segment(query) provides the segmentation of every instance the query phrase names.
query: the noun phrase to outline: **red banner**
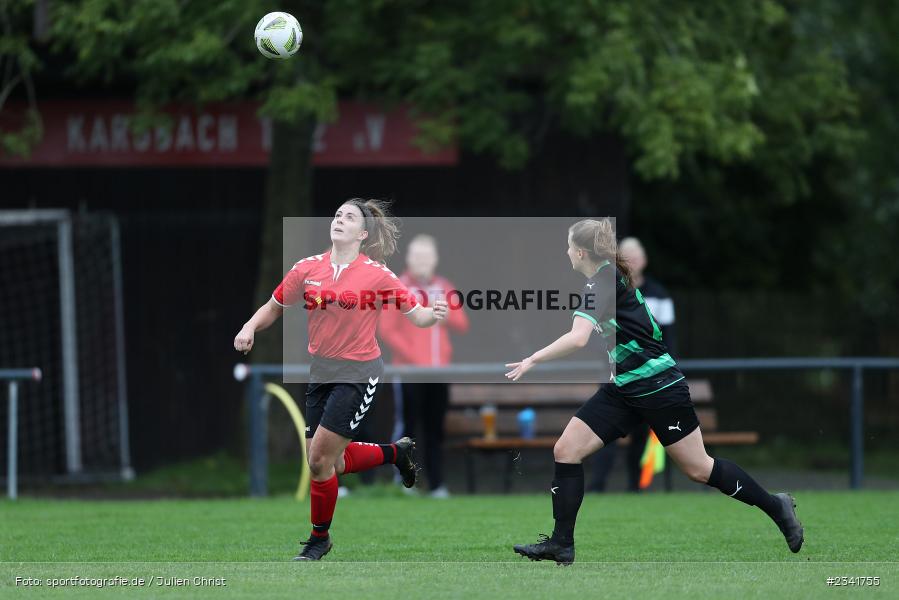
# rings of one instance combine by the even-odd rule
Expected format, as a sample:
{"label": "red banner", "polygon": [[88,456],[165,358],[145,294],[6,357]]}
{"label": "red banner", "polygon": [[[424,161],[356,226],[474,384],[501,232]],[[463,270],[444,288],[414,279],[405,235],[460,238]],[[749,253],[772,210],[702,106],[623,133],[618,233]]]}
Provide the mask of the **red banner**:
{"label": "red banner", "polygon": [[[267,164],[271,143],[271,121],[257,117],[258,104],[248,102],[208,106],[201,110],[174,108],[166,111],[171,117],[170,123],[137,135],[132,131],[131,120],[135,112],[133,104],[122,101],[47,101],[39,104],[44,127],[44,137],[28,158],[0,157],[0,167],[98,166],[103,167],[146,166],[263,166]],[[314,166],[369,166],[454,165],[458,160],[457,148],[448,148],[432,153],[426,153],[414,144],[417,128],[407,109],[384,110],[374,105],[340,102],[337,122],[319,124],[314,135]],[[14,130],[21,122],[21,112],[5,111],[0,116],[0,130]]]}

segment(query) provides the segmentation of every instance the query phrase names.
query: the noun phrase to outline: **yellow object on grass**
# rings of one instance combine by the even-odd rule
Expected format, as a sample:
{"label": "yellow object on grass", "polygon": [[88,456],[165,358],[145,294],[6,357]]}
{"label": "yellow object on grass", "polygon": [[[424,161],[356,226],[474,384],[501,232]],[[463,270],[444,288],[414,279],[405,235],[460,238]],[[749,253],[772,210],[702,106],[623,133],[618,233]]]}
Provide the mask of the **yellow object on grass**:
{"label": "yellow object on grass", "polygon": [[654,474],[658,473],[664,470],[666,457],[664,448],[654,432],[651,429],[645,449],[640,462],[642,467],[639,485],[640,489],[645,489],[651,484]]}
{"label": "yellow object on grass", "polygon": [[295,402],[288,392],[282,387],[273,383],[266,383],[264,388],[267,393],[279,399],[289,414],[297,430],[300,442],[302,462],[301,473],[297,490],[295,495],[296,499],[300,501],[304,500],[310,485],[310,472],[307,459],[305,429],[306,425],[303,417]]}

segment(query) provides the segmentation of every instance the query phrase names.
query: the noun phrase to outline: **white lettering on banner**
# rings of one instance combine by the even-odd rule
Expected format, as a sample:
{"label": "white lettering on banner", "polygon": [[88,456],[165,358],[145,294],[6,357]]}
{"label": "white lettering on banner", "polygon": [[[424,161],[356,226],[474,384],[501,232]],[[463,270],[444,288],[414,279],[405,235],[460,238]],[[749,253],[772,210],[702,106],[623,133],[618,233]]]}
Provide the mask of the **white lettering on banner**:
{"label": "white lettering on banner", "polygon": [[383,114],[367,116],[365,120],[368,136],[368,149],[376,151],[380,150],[382,146],[386,120]]}
{"label": "white lettering on banner", "polygon": [[[79,114],[66,116],[66,139],[67,151],[71,153],[100,152],[147,152],[151,147],[158,153],[164,153],[173,149],[177,151],[191,151],[196,148],[205,153],[214,152],[217,146],[220,151],[236,151],[238,141],[237,117],[233,115],[221,115],[216,123],[216,117],[207,113],[201,114],[194,123],[192,117],[185,115],[179,116],[174,135],[170,124],[160,125],[139,134],[131,133],[131,115],[116,113],[109,117],[95,116],[89,120],[90,136],[86,137],[86,117]],[[216,136],[216,124],[220,129]]]}
{"label": "white lettering on banner", "polygon": [[113,151],[120,151],[127,152],[129,149],[129,124],[130,120],[127,116],[120,114],[114,114],[111,120],[111,145],[110,149]]}
{"label": "white lettering on banner", "polygon": [[[56,131],[43,151],[45,155],[35,158],[35,164],[54,164],[59,162],[58,153],[61,149],[71,157],[78,157],[78,164],[102,164],[107,156],[115,164],[168,163],[175,159],[175,155],[183,155],[184,160],[205,164],[215,155],[229,155],[225,162],[239,164],[263,164],[265,154],[271,153],[274,131],[273,119],[258,116],[242,107],[220,113],[217,108],[206,108],[204,112],[194,112],[187,106],[165,112],[164,119],[139,132],[134,125],[143,121],[134,110],[120,103],[108,108],[81,108],[77,105],[71,106],[71,112],[58,113],[51,125]],[[387,139],[388,114],[373,108],[361,109],[357,107],[344,115],[345,120],[337,123],[317,123],[313,131],[312,152],[326,164],[353,163],[353,155],[362,164],[391,164],[396,161],[417,161],[413,149],[397,152],[405,142],[399,139]],[[240,147],[240,132],[257,138],[243,140],[245,147]]]}
{"label": "white lettering on banner", "polygon": [[237,116],[233,115],[221,115],[218,122],[219,128],[218,134],[219,136],[219,142],[218,149],[221,151],[235,151],[238,144]]}
{"label": "white lettering on banner", "polygon": [[197,131],[197,144],[199,149],[204,152],[209,152],[215,148],[215,139],[208,136],[209,128],[214,124],[214,120],[212,116],[208,114],[203,114],[198,118]]}
{"label": "white lettering on banner", "polygon": [[365,130],[354,134],[353,137],[353,149],[357,152],[361,153],[371,151],[379,151],[383,144],[386,117],[381,114],[374,114],[365,116]]}
{"label": "white lettering on banner", "polygon": [[83,152],[86,148],[86,142],[83,135],[84,115],[72,115],[67,118],[67,150],[70,152]]}
{"label": "white lettering on banner", "polygon": [[155,149],[157,153],[163,153],[169,151],[172,145],[172,140],[171,125],[161,125],[154,128],[155,138]]}
{"label": "white lettering on banner", "polygon": [[175,151],[184,150],[194,150],[194,144],[193,133],[190,118],[187,116],[181,116],[177,129],[175,147]]}
{"label": "white lettering on banner", "polygon": [[108,147],[108,142],[106,129],[104,120],[101,118],[95,118],[93,124],[90,140],[90,145],[89,147],[91,151],[105,151]]}

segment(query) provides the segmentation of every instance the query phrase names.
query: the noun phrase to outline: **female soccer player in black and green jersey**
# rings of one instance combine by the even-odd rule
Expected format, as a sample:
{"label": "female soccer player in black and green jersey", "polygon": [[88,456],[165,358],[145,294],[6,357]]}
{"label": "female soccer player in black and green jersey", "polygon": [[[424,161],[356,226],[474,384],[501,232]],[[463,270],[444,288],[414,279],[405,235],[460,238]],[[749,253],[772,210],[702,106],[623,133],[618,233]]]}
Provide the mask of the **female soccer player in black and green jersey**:
{"label": "female soccer player in black and green jersey", "polygon": [[583,459],[603,447],[626,435],[642,421],[649,424],[673,460],[690,479],[716,488],[727,495],[749,505],[758,506],[779,526],[791,551],[798,552],[803,542],[803,529],[795,513],[795,502],[788,493],[770,494],[741,468],[728,460],[711,457],[706,453],[699,424],[684,376],[667,350],[659,328],[639,291],[629,285],[627,268],[618,259],[616,238],[611,222],[604,220],[581,220],[569,229],[567,253],[573,268],[587,277],[581,307],[592,306],[574,312],[572,329],[551,344],[519,362],[509,364],[508,378],[516,382],[536,364],[561,357],[585,346],[593,332],[605,338],[610,360],[615,364],[612,382],[601,384],[598,391],[576,412],[554,447],[555,475],[551,488],[555,526],[552,536],[534,544],[514,546],[514,551],[533,560],[554,560],[562,565],[574,562],[574,530],[576,517],[584,495]]}

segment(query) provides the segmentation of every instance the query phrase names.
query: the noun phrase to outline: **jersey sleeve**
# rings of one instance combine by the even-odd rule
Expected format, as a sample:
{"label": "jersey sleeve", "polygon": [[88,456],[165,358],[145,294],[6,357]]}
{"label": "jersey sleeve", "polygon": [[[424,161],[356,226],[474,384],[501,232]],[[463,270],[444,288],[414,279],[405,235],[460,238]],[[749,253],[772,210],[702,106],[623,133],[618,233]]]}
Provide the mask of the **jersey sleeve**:
{"label": "jersey sleeve", "polygon": [[605,338],[605,330],[614,326],[617,296],[623,283],[619,276],[614,281],[611,276],[606,275],[587,282],[581,295],[581,303],[573,312],[573,318],[583,318],[591,322],[596,332],[603,333]]}
{"label": "jersey sleeve", "polygon": [[397,310],[403,314],[408,314],[419,308],[420,304],[415,296],[397,276],[390,269],[383,268],[384,274],[381,278],[379,284],[379,296],[384,310]]}
{"label": "jersey sleeve", "polygon": [[284,277],[282,281],[275,289],[272,295],[273,300],[282,307],[287,307],[292,305],[303,299],[304,285],[304,281],[309,269],[309,263],[305,259],[296,263],[292,268]]}

